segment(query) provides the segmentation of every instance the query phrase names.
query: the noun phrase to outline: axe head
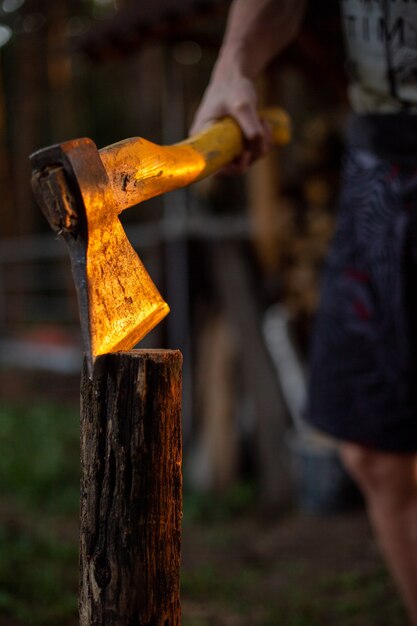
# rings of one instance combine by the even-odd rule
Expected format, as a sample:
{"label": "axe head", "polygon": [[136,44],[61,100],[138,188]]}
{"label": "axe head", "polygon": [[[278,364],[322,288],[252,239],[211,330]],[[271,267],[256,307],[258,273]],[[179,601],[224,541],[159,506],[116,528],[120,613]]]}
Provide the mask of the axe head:
{"label": "axe head", "polygon": [[33,169],[32,183],[35,195],[52,228],[64,237],[69,249],[73,274],[77,293],[83,341],[91,374],[95,357],[108,352],[130,349],[169,313],[169,308],[162,298],[129,241],[118,218],[116,202],[108,177],[95,144],[89,139],[78,139],[37,151],[30,157]]}

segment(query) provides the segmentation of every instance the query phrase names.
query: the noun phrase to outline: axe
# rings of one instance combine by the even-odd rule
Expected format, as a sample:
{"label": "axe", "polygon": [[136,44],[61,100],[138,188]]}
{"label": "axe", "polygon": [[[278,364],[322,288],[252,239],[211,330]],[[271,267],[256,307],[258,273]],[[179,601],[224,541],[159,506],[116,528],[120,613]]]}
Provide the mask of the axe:
{"label": "axe", "polygon": [[[68,246],[79,306],[82,337],[90,374],[96,357],[107,352],[130,349],[167,315],[169,308],[159,293],[127,238],[118,216],[122,211],[147,199],[189,185],[217,171],[243,152],[244,141],[240,128],[232,118],[225,117],[191,138],[171,146],[160,146],[141,138],[131,138],[98,150],[93,141],[87,138],[77,139],[42,149],[30,156],[33,171],[32,184],[36,199],[55,233],[63,236]],[[269,121],[275,145],[287,144],[291,135],[288,116],[279,108],[260,111],[260,117]]]}

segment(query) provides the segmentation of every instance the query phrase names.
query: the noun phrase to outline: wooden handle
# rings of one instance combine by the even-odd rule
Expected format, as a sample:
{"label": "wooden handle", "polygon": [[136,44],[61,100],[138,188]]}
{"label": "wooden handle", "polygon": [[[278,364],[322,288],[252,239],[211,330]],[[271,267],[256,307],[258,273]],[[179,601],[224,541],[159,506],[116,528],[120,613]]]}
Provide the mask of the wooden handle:
{"label": "wooden handle", "polygon": [[[200,180],[217,171],[232,161],[244,151],[244,139],[241,129],[233,118],[227,117],[220,120],[196,135],[172,147],[182,147],[188,146],[192,148],[198,153],[199,157],[204,159],[204,168],[195,180]],[[272,132],[274,145],[278,146],[287,144],[290,139],[290,124],[288,115],[282,110],[277,107],[260,111],[259,117],[269,122]]]}
{"label": "wooden handle", "polygon": [[[116,200],[119,213],[129,207],[145,200],[188,185],[216,172],[241,154],[244,148],[244,140],[241,129],[233,118],[225,117],[196,135],[172,146],[159,146],[141,138],[131,138],[100,150],[100,156],[109,178]],[[280,108],[270,108],[260,112],[259,117],[268,121],[271,126],[274,144],[278,146],[287,144],[290,139],[290,123],[288,115]]]}

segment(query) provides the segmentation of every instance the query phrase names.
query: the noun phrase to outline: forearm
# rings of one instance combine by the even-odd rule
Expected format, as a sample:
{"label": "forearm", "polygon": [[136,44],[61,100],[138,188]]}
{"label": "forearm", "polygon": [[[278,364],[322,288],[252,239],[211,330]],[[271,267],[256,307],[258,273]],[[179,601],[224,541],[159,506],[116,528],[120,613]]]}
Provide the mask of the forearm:
{"label": "forearm", "polygon": [[234,0],[230,9],[227,28],[216,66],[230,65],[238,69],[243,75],[252,80],[256,78],[272,58],[287,46],[296,35],[304,12],[305,0]]}
{"label": "forearm", "polygon": [[271,141],[268,127],[257,118],[257,96],[254,81],[259,74],[273,57],[286,47],[296,34],[304,11],[305,0],[234,0],[230,8],[226,31],[219,55],[212,73],[210,81],[195,117],[191,132],[197,132],[214,119],[228,115],[232,116],[239,124],[246,139],[247,150],[241,163],[248,163],[255,158],[266,153]]}

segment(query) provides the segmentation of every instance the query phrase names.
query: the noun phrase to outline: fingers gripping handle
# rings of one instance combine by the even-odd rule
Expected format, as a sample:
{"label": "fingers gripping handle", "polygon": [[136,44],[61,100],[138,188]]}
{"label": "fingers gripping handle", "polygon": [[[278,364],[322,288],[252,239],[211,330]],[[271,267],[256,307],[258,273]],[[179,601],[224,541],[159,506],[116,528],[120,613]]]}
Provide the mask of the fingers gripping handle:
{"label": "fingers gripping handle", "polygon": [[[116,200],[119,213],[131,206],[145,200],[188,185],[214,173],[235,159],[244,150],[244,140],[242,132],[234,119],[229,116],[218,121],[198,134],[173,146],[159,146],[141,138],[131,138],[100,150],[100,156],[111,183]],[[287,144],[291,134],[289,116],[280,108],[271,108],[260,111],[259,117],[270,123],[274,145],[281,146]]]}
{"label": "fingers gripping handle", "polygon": [[[244,137],[236,121],[230,117],[225,117],[197,135],[179,143],[177,147],[187,145],[193,148],[204,160],[205,166],[196,180],[199,180],[217,171],[232,161],[244,151]],[[274,146],[286,145],[290,139],[290,123],[288,115],[282,110],[278,108],[272,108],[259,111],[259,118],[268,122],[271,128]]]}

